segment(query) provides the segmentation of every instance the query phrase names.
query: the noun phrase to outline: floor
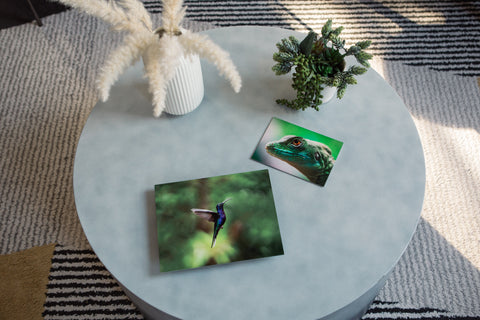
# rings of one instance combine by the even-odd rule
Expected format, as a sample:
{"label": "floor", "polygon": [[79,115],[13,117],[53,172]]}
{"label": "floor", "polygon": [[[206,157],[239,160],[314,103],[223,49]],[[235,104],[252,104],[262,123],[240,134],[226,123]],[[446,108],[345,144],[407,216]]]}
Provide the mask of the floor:
{"label": "floor", "polygon": [[[28,0],[20,0],[16,1],[8,0],[0,0],[0,29],[6,28],[26,23],[34,23],[38,24],[34,12],[31,8]],[[41,18],[49,15],[67,10],[66,7],[53,1],[43,0],[30,0],[31,3],[41,22]]]}

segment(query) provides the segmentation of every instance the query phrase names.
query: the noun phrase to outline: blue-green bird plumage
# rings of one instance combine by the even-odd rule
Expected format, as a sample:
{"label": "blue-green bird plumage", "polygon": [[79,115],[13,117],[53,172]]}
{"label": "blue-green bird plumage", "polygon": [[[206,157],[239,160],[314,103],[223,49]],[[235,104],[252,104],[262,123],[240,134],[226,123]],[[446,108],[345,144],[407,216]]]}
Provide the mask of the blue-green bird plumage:
{"label": "blue-green bird plumage", "polygon": [[217,236],[220,230],[226,222],[226,215],[224,209],[224,203],[231,199],[227,199],[222,202],[217,204],[216,208],[216,212],[211,210],[203,209],[191,209],[192,212],[198,216],[203,218],[209,221],[214,223],[214,227],[211,248],[215,246]]}

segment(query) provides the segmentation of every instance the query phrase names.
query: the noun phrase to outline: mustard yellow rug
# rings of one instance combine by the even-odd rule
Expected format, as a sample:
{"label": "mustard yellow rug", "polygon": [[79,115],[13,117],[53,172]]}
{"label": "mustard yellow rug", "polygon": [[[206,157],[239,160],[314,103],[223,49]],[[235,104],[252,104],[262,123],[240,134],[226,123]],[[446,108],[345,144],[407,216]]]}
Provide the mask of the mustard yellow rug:
{"label": "mustard yellow rug", "polygon": [[27,319],[31,320],[38,319],[43,319],[42,314],[46,297],[46,288],[55,244],[51,244],[5,255],[0,255],[0,319],[7,319],[11,320],[20,319],[22,320]]}

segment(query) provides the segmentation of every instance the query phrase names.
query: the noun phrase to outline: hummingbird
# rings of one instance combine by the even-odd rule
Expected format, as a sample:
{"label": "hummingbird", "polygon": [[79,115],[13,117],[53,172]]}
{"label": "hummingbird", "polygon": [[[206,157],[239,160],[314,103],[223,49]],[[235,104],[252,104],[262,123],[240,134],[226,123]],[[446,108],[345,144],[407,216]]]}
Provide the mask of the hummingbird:
{"label": "hummingbird", "polygon": [[212,240],[211,249],[215,246],[216,239],[219,231],[223,226],[226,221],[226,215],[223,207],[226,202],[230,200],[230,197],[222,202],[216,205],[216,212],[206,209],[200,209],[192,208],[191,211],[196,215],[202,218],[214,223],[213,239]]}

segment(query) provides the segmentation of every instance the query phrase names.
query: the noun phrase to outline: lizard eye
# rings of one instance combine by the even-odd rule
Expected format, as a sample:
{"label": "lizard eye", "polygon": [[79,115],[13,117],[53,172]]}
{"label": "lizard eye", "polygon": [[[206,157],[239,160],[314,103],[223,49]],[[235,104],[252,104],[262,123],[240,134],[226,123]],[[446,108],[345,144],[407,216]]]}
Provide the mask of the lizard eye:
{"label": "lizard eye", "polygon": [[302,145],[302,141],[301,140],[296,138],[297,139],[293,139],[291,142],[291,143],[294,147],[298,147]]}

